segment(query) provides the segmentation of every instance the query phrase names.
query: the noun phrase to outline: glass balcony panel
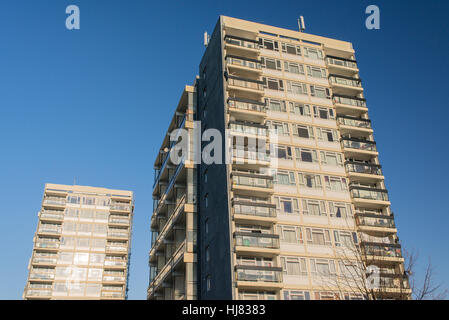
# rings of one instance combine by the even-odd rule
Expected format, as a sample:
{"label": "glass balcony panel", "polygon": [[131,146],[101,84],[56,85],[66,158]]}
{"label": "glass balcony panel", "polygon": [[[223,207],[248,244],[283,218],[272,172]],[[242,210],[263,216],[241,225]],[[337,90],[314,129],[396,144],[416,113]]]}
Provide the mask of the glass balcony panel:
{"label": "glass balcony panel", "polygon": [[282,272],[280,271],[271,271],[253,270],[241,269],[237,269],[237,280],[239,281],[243,281],[266,282],[281,282],[282,280]]}
{"label": "glass balcony panel", "polygon": [[358,107],[366,107],[366,101],[349,97],[339,96],[334,96],[333,99],[335,104],[340,104]]}
{"label": "glass balcony panel", "polygon": [[348,172],[358,173],[365,174],[382,175],[382,171],[380,167],[367,165],[362,163],[358,164],[354,163],[348,163],[345,165]]}
{"label": "glass balcony panel", "polygon": [[233,183],[236,185],[246,186],[264,188],[272,188],[273,186],[273,180],[265,178],[250,177],[244,176],[240,176],[234,175],[233,178]]}
{"label": "glass balcony panel", "polygon": [[234,204],[234,214],[251,215],[263,217],[275,217],[276,215],[276,209],[271,207],[265,207],[243,204]]}
{"label": "glass balcony panel", "polygon": [[230,108],[234,108],[244,110],[260,112],[264,112],[267,110],[266,109],[265,105],[258,104],[246,102],[238,101],[234,100],[230,100],[228,101],[228,105]]}
{"label": "glass balcony panel", "polygon": [[357,69],[357,63],[354,61],[349,61],[345,59],[339,59],[335,57],[327,57],[327,61],[329,65],[330,64],[345,67]]}
{"label": "glass balcony panel", "polygon": [[356,119],[352,119],[340,117],[338,118],[338,122],[342,125],[350,126],[355,127],[369,129],[371,128],[371,122],[369,121],[360,120]]}
{"label": "glass balcony panel", "polygon": [[251,89],[263,91],[263,84],[258,82],[247,81],[242,79],[229,78],[228,80],[228,84],[234,86],[238,87]]}
{"label": "glass balcony panel", "polygon": [[231,65],[235,65],[249,68],[257,70],[260,70],[261,68],[261,64],[258,62],[242,59],[241,59],[234,57],[227,57],[227,63]]}
{"label": "glass balcony panel", "polygon": [[349,86],[354,87],[361,87],[361,83],[360,79],[349,79],[341,77],[335,76],[330,76],[329,79],[330,83],[332,84]]}
{"label": "glass balcony panel", "polygon": [[257,247],[261,248],[278,249],[279,247],[279,239],[277,238],[268,237],[256,236],[251,236],[250,234],[246,235],[237,234],[235,237],[236,242],[236,246]]}
{"label": "glass balcony panel", "polygon": [[349,148],[367,151],[371,151],[375,152],[377,149],[376,150],[376,145],[373,143],[368,142],[364,142],[348,140],[342,140],[343,147],[345,148]]}
{"label": "glass balcony panel", "polygon": [[395,226],[394,219],[389,219],[380,217],[376,218],[377,217],[358,216],[357,218],[359,225],[376,227],[391,228],[395,228]]}
{"label": "glass balcony panel", "polygon": [[374,190],[357,189],[353,189],[352,188],[351,193],[354,198],[358,198],[371,200],[388,201],[388,193]]}
{"label": "glass balcony panel", "polygon": [[230,44],[246,48],[255,49],[259,49],[259,47],[258,43],[249,41],[241,40],[243,39],[238,39],[230,37],[226,37],[225,42]]}

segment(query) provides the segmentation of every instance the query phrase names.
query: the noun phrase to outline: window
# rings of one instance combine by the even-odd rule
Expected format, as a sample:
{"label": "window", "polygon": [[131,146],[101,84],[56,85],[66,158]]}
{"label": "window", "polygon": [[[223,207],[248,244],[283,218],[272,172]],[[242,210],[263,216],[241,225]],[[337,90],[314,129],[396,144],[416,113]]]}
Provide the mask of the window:
{"label": "window", "polygon": [[352,211],[351,204],[347,203],[329,202],[329,206],[330,216],[333,217],[341,218],[352,217]]}
{"label": "window", "polygon": [[274,183],[284,185],[295,185],[295,173],[293,172],[281,171],[277,171],[274,176]]}
{"label": "window", "polygon": [[83,197],[83,204],[86,205],[95,205],[95,199],[96,201],[95,197]]}
{"label": "window", "polygon": [[308,215],[320,215],[324,216],[327,215],[326,210],[325,202],[321,200],[306,199],[302,199],[302,210],[303,214]]}
{"label": "window", "polygon": [[316,78],[326,78],[326,70],[323,68],[316,67],[312,66],[307,66],[307,72],[308,76]]}
{"label": "window", "polygon": [[301,148],[295,148],[295,151],[296,159],[299,163],[299,161],[304,162],[318,162],[316,150],[313,150]]}
{"label": "window", "polygon": [[295,129],[293,132],[294,135],[299,137],[302,138],[309,139],[313,139],[314,137],[314,132],[313,127],[309,126],[299,125],[295,125]]}
{"label": "window", "polygon": [[207,172],[208,174],[208,170],[207,167],[204,171],[203,178],[204,176],[204,182],[207,183],[208,181],[208,177]]}
{"label": "window", "polygon": [[346,181],[346,179],[341,177],[325,176],[324,177],[325,185],[327,190],[338,191],[344,191],[348,189]]}
{"label": "window", "polygon": [[304,69],[303,65],[296,63],[284,61],[284,68],[285,72],[288,72],[296,74],[300,74],[304,75]]}
{"label": "window", "polygon": [[210,291],[211,289],[211,276],[209,275],[207,276],[206,277],[206,283],[207,291]]}
{"label": "window", "polygon": [[269,78],[263,77],[262,79],[264,88],[268,88],[268,89],[280,91],[284,91],[283,82],[283,80],[273,78]]}
{"label": "window", "polygon": [[282,52],[294,55],[301,55],[301,50],[300,46],[296,46],[291,44],[283,43],[281,43],[282,51]]}
{"label": "window", "polygon": [[269,110],[275,112],[286,112],[286,105],[284,101],[277,100],[273,99],[265,99],[265,102],[268,107]]}
{"label": "window", "polygon": [[288,290],[284,291],[284,300],[310,300],[310,293],[307,291],[303,291],[293,290],[287,291]]}
{"label": "window", "polygon": [[209,203],[208,198],[208,193],[206,193],[204,197],[205,207],[208,208],[208,201]]}
{"label": "window", "polygon": [[273,148],[275,155],[276,158],[280,159],[291,160],[292,158],[292,151],[290,146],[275,145]]}
{"label": "window", "polygon": [[298,178],[300,186],[306,187],[309,188],[321,189],[322,187],[321,181],[321,177],[319,174],[299,173],[298,174]]}
{"label": "window", "polygon": [[206,246],[205,250],[206,262],[209,262],[210,260],[210,253],[209,246]]}
{"label": "window", "polygon": [[307,95],[307,85],[304,83],[295,82],[291,81],[287,81],[287,90],[289,93],[301,95]]}
{"label": "window", "polygon": [[311,245],[320,245],[325,246],[323,245],[329,246],[331,245],[331,241],[330,234],[329,230],[325,229],[305,228],[306,232],[307,239],[307,243]]}
{"label": "window", "polygon": [[298,244],[298,243],[302,244],[303,242],[303,238],[302,231],[301,227],[297,226],[278,225],[278,230],[281,242],[282,241],[288,243]]}
{"label": "window", "polygon": [[298,199],[294,198],[282,197],[275,197],[276,207],[280,214],[299,214],[299,210]]}
{"label": "window", "polygon": [[330,99],[330,92],[328,88],[325,88],[320,86],[310,85],[310,88],[311,96],[317,97],[319,98]]}
{"label": "window", "polygon": [[305,47],[304,48],[304,57],[317,60],[323,60],[324,56],[323,57],[323,52],[320,50],[315,48]]}
{"label": "window", "polygon": [[287,123],[281,122],[267,121],[267,126],[271,129],[273,129],[276,135],[284,136],[288,136],[289,134],[289,124]]}
{"label": "window", "polygon": [[338,141],[338,136],[336,130],[332,129],[322,128],[316,128],[318,141],[319,140],[330,142],[334,142]]}
{"label": "window", "polygon": [[355,232],[350,232],[344,231],[334,230],[334,237],[335,245],[337,246],[341,246],[349,248],[353,248],[358,244],[358,240],[357,235]]}
{"label": "window", "polygon": [[310,111],[310,106],[302,103],[293,102],[289,102],[289,104],[290,112],[298,115],[305,116],[309,116],[309,118],[311,114]]}
{"label": "window", "polygon": [[281,64],[281,60],[263,57],[261,59],[261,66],[265,68],[273,70],[277,70],[281,71],[282,69]]}
{"label": "window", "polygon": [[80,197],[78,196],[68,196],[68,198],[67,202],[69,203],[76,204],[80,204]]}
{"label": "window", "polygon": [[335,275],[336,273],[335,263],[334,260],[320,259],[310,259],[310,264],[311,272],[315,275],[325,275],[323,276]]}
{"label": "window", "polygon": [[307,276],[308,272],[307,271],[306,259],[305,258],[295,257],[281,257],[281,264],[284,274],[291,275],[296,275]]}
{"label": "window", "polygon": [[337,300],[339,299],[339,295],[337,293],[329,292],[315,292],[315,300]]}
{"label": "window", "polygon": [[77,265],[87,265],[88,263],[89,258],[89,254],[87,253],[75,253],[74,256],[74,264]]}
{"label": "window", "polygon": [[313,105],[314,114],[315,118],[326,119],[335,119],[335,117],[333,109],[324,107],[314,106]]}
{"label": "window", "polygon": [[209,232],[209,220],[210,219],[206,218],[205,223],[205,233],[208,234]]}
{"label": "window", "polygon": [[343,156],[339,153],[331,152],[320,151],[321,164],[324,165],[334,166],[341,167],[343,166],[342,157]]}
{"label": "window", "polygon": [[279,51],[278,42],[276,41],[271,40],[262,38],[259,38],[259,44],[261,48],[270,50]]}

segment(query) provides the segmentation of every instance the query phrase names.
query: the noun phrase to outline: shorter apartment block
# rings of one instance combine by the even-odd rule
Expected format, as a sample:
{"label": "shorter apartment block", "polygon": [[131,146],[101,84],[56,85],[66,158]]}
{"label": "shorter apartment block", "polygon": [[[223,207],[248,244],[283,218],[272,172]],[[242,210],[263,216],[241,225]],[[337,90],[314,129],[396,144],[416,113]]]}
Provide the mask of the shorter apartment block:
{"label": "shorter apartment block", "polygon": [[29,273],[23,296],[24,299],[114,299],[114,300],[127,298],[132,222],[134,206],[132,192],[119,190],[73,185],[46,184],[41,209],[38,214],[38,226],[33,240],[34,244],[31,258],[28,265]]}

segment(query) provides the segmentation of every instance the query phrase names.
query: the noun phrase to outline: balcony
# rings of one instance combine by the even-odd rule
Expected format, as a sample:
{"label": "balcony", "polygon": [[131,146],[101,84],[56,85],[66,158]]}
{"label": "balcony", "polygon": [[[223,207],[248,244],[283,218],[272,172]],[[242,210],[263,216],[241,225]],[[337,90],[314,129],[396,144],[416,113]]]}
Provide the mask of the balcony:
{"label": "balcony", "polygon": [[45,197],[43,201],[43,204],[47,206],[65,206],[66,202],[66,198],[56,197]]}
{"label": "balcony", "polygon": [[268,126],[253,123],[241,121],[230,121],[229,124],[229,129],[231,134],[236,135],[247,137],[249,136],[255,138],[262,139],[266,139],[268,134]]}
{"label": "balcony", "polygon": [[125,232],[109,231],[108,232],[107,237],[110,238],[118,238],[127,239],[129,237],[129,233],[127,231]]}
{"label": "balcony", "polygon": [[105,260],[104,262],[104,266],[107,267],[125,267],[127,266],[127,262],[122,260]]}
{"label": "balcony", "polygon": [[279,283],[282,282],[282,268],[278,267],[262,266],[239,265],[235,266],[236,273],[236,277],[237,281],[265,282]]}
{"label": "balcony", "polygon": [[235,97],[230,97],[228,100],[228,110],[236,119],[244,121],[254,121],[263,122],[266,116],[267,109],[265,103],[254,100]]}
{"label": "balcony", "polygon": [[52,281],[54,278],[54,273],[39,273],[32,271],[30,275],[30,280],[45,280]]}
{"label": "balcony", "polygon": [[129,212],[131,210],[131,206],[130,204],[120,203],[111,203],[110,207],[110,211],[124,211]]}
{"label": "balcony", "polygon": [[349,189],[352,197],[355,204],[363,207],[372,208],[381,208],[389,205],[390,204],[388,196],[387,190],[368,187],[350,185]]}
{"label": "balcony", "polygon": [[359,117],[367,111],[366,101],[364,98],[360,98],[353,95],[349,95],[333,94],[333,101],[335,105],[337,113],[341,114],[354,116]]}
{"label": "balcony", "polygon": [[271,176],[248,173],[244,172],[234,171],[232,174],[232,187],[234,192],[237,191],[251,195],[257,192],[262,193],[273,193],[273,177]]}
{"label": "balcony", "polygon": [[125,225],[129,225],[129,219],[125,218],[116,218],[110,217],[109,220],[109,224],[116,224]]}
{"label": "balcony", "polygon": [[106,247],[106,251],[115,252],[120,252],[122,253],[127,251],[128,249],[128,247],[126,246],[119,246],[109,245],[107,246]]}
{"label": "balcony", "polygon": [[350,72],[353,73],[358,71],[357,63],[356,60],[341,58],[342,57],[331,56],[327,55],[329,56],[326,56],[326,61],[330,69],[334,69],[335,67],[335,70],[343,71],[343,72],[348,69],[351,69]]}
{"label": "balcony", "polygon": [[64,211],[52,210],[45,210],[40,212],[40,220],[51,221],[62,221],[64,218]]}
{"label": "balcony", "polygon": [[[274,221],[277,215],[276,210],[276,205],[269,203],[261,203],[246,201],[238,201],[232,201],[234,213],[234,218],[240,220],[255,220],[270,221]],[[236,217],[236,215],[240,215],[244,217]]]}
{"label": "balcony", "polygon": [[383,215],[372,213],[356,213],[356,221],[359,227],[362,231],[364,230],[368,231],[371,230],[375,231],[377,230],[388,229],[392,232],[396,231],[395,227],[394,216]]}
{"label": "balcony", "polygon": [[380,291],[404,293],[410,292],[410,288],[407,276],[399,274],[388,274],[380,273],[379,286],[378,290]]}
{"label": "balcony", "polygon": [[[228,89],[235,92],[239,92],[238,96],[243,95],[240,97],[249,99],[253,98],[257,99],[261,97],[264,93],[263,82],[259,80],[255,80],[244,78],[233,76],[228,76]],[[230,92],[230,96],[234,95]]]}
{"label": "balcony", "polygon": [[361,245],[362,253],[366,256],[370,256],[371,259],[376,259],[385,260],[381,258],[398,258],[402,259],[401,248],[400,244],[389,244],[370,242],[362,242]]}
{"label": "balcony", "polygon": [[239,165],[239,168],[244,170],[255,169],[259,168],[261,166],[269,166],[271,158],[270,157],[266,150],[257,150],[245,148],[233,148],[231,153],[232,153],[233,165]]}
{"label": "balcony", "polygon": [[116,299],[123,298],[124,296],[122,292],[102,292],[101,295],[102,298],[112,298]]}
{"label": "balcony", "polygon": [[31,297],[48,297],[52,295],[52,290],[50,289],[28,289],[27,292],[26,296]]}
{"label": "balcony", "polygon": [[38,233],[41,234],[59,235],[61,234],[62,230],[62,229],[60,226],[59,228],[47,227],[41,225],[40,227],[39,225]]}
{"label": "balcony", "polygon": [[234,234],[235,242],[235,246],[246,247],[262,248],[269,249],[280,249],[279,242],[279,235],[273,234],[249,232],[235,232]]}
{"label": "balcony", "polygon": [[107,275],[103,276],[103,282],[124,282],[126,279],[124,275],[118,276],[110,275]]}
{"label": "balcony", "polygon": [[366,139],[352,138],[342,136],[341,141],[341,146],[346,158],[365,158],[361,160],[371,159],[371,157],[377,155],[377,150],[375,141],[367,140]]}
{"label": "balcony", "polygon": [[354,132],[369,134],[372,133],[373,129],[372,131],[371,121],[368,119],[361,118],[348,116],[344,115],[337,115],[337,122],[339,125],[342,134]]}
{"label": "balcony", "polygon": [[258,74],[262,73],[261,64],[260,60],[231,55],[227,55],[225,58],[228,69],[237,72],[242,76],[246,75],[250,76],[255,73]]}
{"label": "balcony", "polygon": [[329,82],[332,87],[334,93],[345,94],[352,94],[357,93],[355,94],[362,92],[363,90],[360,79],[340,75],[330,74],[328,78]]}
{"label": "balcony", "polygon": [[250,52],[257,53],[259,52],[259,48],[258,41],[256,40],[248,39],[240,37],[228,35],[226,35],[224,39],[225,45],[225,46],[228,50],[232,48],[232,49],[240,51],[246,51]]}
{"label": "balcony", "polygon": [[371,182],[374,180],[378,181],[379,180],[383,180],[383,174],[381,169],[381,165],[361,162],[349,161],[345,161],[345,167],[352,182],[356,182],[367,183]]}
{"label": "balcony", "polygon": [[45,249],[58,249],[59,247],[59,242],[36,242],[35,245],[36,248]]}
{"label": "balcony", "polygon": [[46,265],[55,265],[57,262],[57,258],[43,257],[34,257],[32,261],[33,264]]}

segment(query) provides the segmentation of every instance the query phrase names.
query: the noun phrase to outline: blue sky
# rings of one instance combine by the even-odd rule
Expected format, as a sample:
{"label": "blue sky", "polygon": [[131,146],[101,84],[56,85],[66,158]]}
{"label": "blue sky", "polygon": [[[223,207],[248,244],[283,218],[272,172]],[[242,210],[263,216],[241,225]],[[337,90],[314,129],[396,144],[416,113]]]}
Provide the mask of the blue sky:
{"label": "blue sky", "polygon": [[[184,85],[193,83],[203,51],[203,31],[212,31],[220,14],[297,30],[297,16],[304,15],[308,33],[350,41],[354,44],[379,149],[387,186],[403,247],[419,251],[422,264],[418,265],[418,276],[429,256],[438,271],[438,279],[448,288],[449,246],[449,209],[445,206],[449,192],[448,147],[448,120],[449,28],[448,23],[449,3],[445,1],[275,1],[276,6],[270,1],[176,1],[58,0],[2,0],[0,5],[0,191],[2,226],[0,248],[2,254],[0,268],[0,299],[20,299],[25,283],[44,183],[78,184],[134,190],[136,199],[129,298],[144,299],[148,282],[149,220],[152,210],[153,161]],[[70,4],[77,4],[81,11],[81,31],[68,31],[65,27],[65,7]],[[365,29],[365,7],[376,3],[381,9],[381,30]]]}

